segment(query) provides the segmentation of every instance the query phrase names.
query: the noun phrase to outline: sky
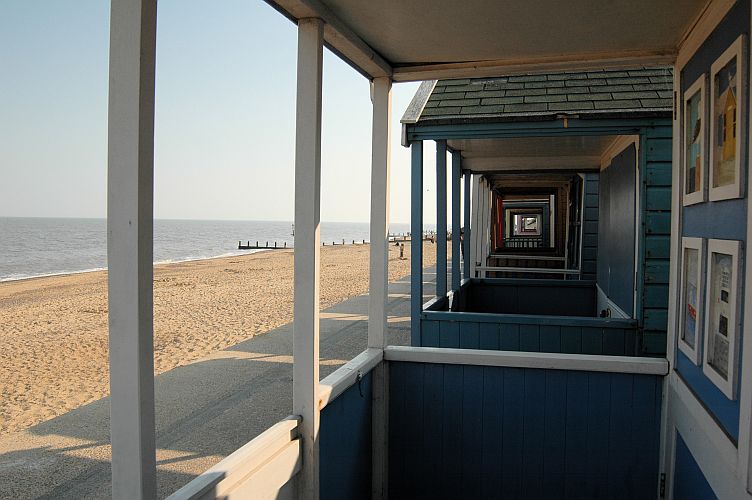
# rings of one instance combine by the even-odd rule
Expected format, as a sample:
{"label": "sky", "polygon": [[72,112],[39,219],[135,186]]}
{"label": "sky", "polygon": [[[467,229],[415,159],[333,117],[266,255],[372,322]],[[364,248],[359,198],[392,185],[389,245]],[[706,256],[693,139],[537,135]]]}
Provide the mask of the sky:
{"label": "sky", "polygon": [[[158,6],[155,132],[155,218],[227,220],[292,220],[294,211],[294,161],[297,27],[261,0],[160,0]],[[0,0],[0,216],[35,217],[106,217],[107,104],[109,40],[109,2],[104,0]],[[368,80],[325,49],[323,90],[321,219],[325,221],[367,222],[370,208],[371,106]],[[406,83],[393,86],[391,222],[410,222],[409,151],[400,145],[400,119],[419,83]],[[425,222],[435,221],[434,174],[426,167],[424,177]],[[434,163],[435,152],[429,143],[424,149],[426,166]]]}

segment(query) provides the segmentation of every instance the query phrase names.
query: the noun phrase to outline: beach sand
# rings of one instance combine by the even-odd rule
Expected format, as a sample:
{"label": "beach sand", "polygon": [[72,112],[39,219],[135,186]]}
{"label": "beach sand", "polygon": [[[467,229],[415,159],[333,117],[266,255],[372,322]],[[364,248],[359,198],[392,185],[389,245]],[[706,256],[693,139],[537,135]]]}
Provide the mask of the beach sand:
{"label": "beach sand", "polygon": [[[0,352],[0,435],[20,431],[109,394],[106,271],[0,283],[0,336],[3,346]],[[289,249],[249,255],[155,266],[154,279],[154,348],[155,372],[159,374],[278,327],[292,321],[293,289],[293,254]],[[321,247],[321,308],[326,307],[368,291],[369,245],[346,245]],[[390,282],[410,273],[409,244],[405,244],[405,260],[399,260],[399,248],[390,245],[389,276]],[[424,244],[424,265],[434,265],[436,245]]]}

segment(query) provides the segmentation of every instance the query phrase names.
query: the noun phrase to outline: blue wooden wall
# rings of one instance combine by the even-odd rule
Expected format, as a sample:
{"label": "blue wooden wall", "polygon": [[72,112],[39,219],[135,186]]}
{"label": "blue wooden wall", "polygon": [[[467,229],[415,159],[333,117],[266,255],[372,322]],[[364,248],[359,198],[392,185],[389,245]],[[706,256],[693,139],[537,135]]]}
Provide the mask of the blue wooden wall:
{"label": "blue wooden wall", "polygon": [[581,279],[586,280],[596,280],[598,249],[598,226],[599,204],[599,173],[590,173],[585,175],[584,194],[585,194],[584,203],[582,248]]}
{"label": "blue wooden wall", "polygon": [[677,431],[676,438],[676,446],[674,476],[674,500],[714,500],[718,498],[713,491],[680,434]]}
{"label": "blue wooden wall", "polygon": [[320,498],[331,500],[369,498],[371,494],[372,452],[372,377],[370,372],[362,378],[361,382],[352,386],[324,408],[321,413],[319,440],[320,466]]}
{"label": "blue wooden wall", "polygon": [[641,208],[643,216],[643,223],[641,227],[641,245],[640,258],[641,268],[637,270],[641,285],[638,305],[642,326],[641,345],[642,355],[660,355],[666,353],[668,306],[669,263],[670,249],[672,146],[672,129],[669,123],[665,125],[647,128],[642,136],[641,149],[641,163],[646,166],[641,172]]}
{"label": "blue wooden wall", "polygon": [[[694,237],[738,240],[746,243],[747,198],[700,203],[683,208],[681,235]],[[750,2],[742,1],[736,3],[716,29],[700,47],[681,72],[681,88],[683,93],[702,73],[709,73],[712,64],[741,33],[749,36]],[[681,353],[677,351],[676,369],[679,375],[690,388],[722,429],[735,444],[738,440],[740,403],[738,399],[732,400],[726,397],[703,373],[702,368]],[[747,149],[748,135],[741,138],[743,151]],[[748,166],[742,163],[742,179],[746,179]],[[743,304],[747,297],[743,288],[739,300]],[[744,324],[740,331],[740,339],[744,342]],[[738,387],[750,381],[739,378]],[[742,114],[748,121],[749,117],[748,111]],[[744,276],[744,259],[740,276]],[[704,341],[701,336],[697,342]]]}
{"label": "blue wooden wall", "polygon": [[474,313],[434,312],[425,311],[422,315],[422,347],[437,347],[579,354],[634,356],[636,352],[637,324],[632,320],[523,315],[502,315]]}
{"label": "blue wooden wall", "polygon": [[661,377],[654,376],[472,366],[391,362],[389,378],[390,401],[389,418],[389,496],[393,499],[453,499],[460,498],[549,499],[553,498],[624,499],[656,498],[659,471],[658,464],[661,395]]}

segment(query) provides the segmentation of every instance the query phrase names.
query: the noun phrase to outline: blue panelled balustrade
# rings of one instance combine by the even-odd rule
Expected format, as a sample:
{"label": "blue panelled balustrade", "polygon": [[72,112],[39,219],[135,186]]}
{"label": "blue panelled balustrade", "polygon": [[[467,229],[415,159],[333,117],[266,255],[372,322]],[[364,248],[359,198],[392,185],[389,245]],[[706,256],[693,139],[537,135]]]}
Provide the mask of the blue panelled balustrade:
{"label": "blue panelled balustrade", "polygon": [[592,499],[632,499],[655,498],[657,490],[662,376],[398,362],[389,365],[389,495],[391,499],[449,498],[519,499],[583,498]]}

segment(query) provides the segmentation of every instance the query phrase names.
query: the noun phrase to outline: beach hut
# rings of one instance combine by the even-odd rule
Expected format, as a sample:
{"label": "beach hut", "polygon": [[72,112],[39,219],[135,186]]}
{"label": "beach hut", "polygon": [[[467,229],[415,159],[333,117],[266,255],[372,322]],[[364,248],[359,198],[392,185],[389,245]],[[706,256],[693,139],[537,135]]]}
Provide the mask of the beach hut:
{"label": "beach hut", "polygon": [[[507,75],[490,78],[431,81],[423,83],[402,120],[404,145],[420,150],[427,139],[436,142],[438,239],[447,228],[447,154],[451,154],[452,227],[461,222],[460,184],[464,178],[466,223],[470,236],[465,241],[464,281],[459,257],[451,260],[452,283],[447,283],[446,259],[437,259],[437,298],[426,304],[413,303],[412,344],[416,346],[490,349],[621,355],[664,355],[666,351],[666,318],[668,299],[671,193],[671,122],[673,111],[673,79],[671,67],[628,67],[614,69]],[[414,269],[412,297],[421,297],[423,280],[419,246],[411,249],[418,258]],[[422,155],[416,153],[413,168],[413,193],[422,192]],[[420,201],[415,198],[413,223],[422,227]],[[455,240],[452,255],[459,256],[459,240]]]}
{"label": "beach hut", "polygon": [[[750,1],[704,0],[605,2],[553,2],[435,1],[268,0],[273,7],[298,25],[295,210],[294,400],[292,414],[175,493],[176,498],[749,498],[752,490],[752,342],[743,338],[752,314],[746,288],[752,281],[749,189]],[[156,0],[113,0],[111,15],[108,181],[108,234],[113,498],[152,498],[156,495],[152,348],[152,223],[154,80]],[[319,381],[318,324],[320,157],[322,57],[324,45],[372,81],[373,119],[369,333],[368,349],[324,380]],[[424,311],[419,282],[412,286],[414,344],[424,344],[432,312],[438,322],[438,346],[386,346],[386,275],[391,83],[417,80],[445,82],[422,86],[403,139],[413,150],[413,204],[422,204],[422,140],[437,140],[440,153],[451,151],[452,227],[466,227],[466,284],[438,282],[438,303],[458,291],[449,309],[475,304],[494,293],[519,294],[536,285],[531,323],[519,324],[520,346],[479,342],[516,312]],[[544,102],[498,102],[502,108],[463,119],[463,108],[484,107],[493,83],[521,83],[523,88],[563,88],[549,77],[607,72],[612,80],[633,78],[627,104],[615,104],[614,90],[602,92],[625,116],[586,117],[582,103],[566,110],[575,81],[564,80],[565,101],[538,90]],[[559,347],[569,325],[561,318],[542,324],[543,308],[593,302],[593,280],[597,297],[612,314],[595,328],[605,346],[607,321],[638,321],[622,328],[626,339],[634,331],[636,352],[592,354],[583,344],[590,331],[581,325],[580,345],[562,353],[540,348],[551,326],[559,328]],[[529,190],[540,171],[526,172],[514,199],[505,171],[535,169],[531,146],[505,167],[500,161],[514,155],[494,149],[486,168],[477,141],[526,141],[531,145],[541,138],[550,169],[544,193]],[[547,231],[559,266],[543,267],[541,257],[513,262],[504,253],[504,229],[517,218],[517,238]],[[535,270],[568,279],[532,280],[495,290],[493,280],[508,273],[535,274]],[[668,68],[672,68],[671,95],[651,107],[642,102],[641,92],[666,92]],[[573,164],[564,162],[567,139],[587,152]],[[522,328],[537,326],[538,349],[522,346]],[[610,221],[628,222],[627,244],[601,238],[621,230]],[[460,186],[472,202],[462,225],[457,219]],[[474,327],[460,332],[454,325],[462,314],[477,314]],[[451,85],[465,86],[454,105],[442,105]],[[603,157],[606,144],[614,144],[607,168],[585,160]],[[438,154],[439,186],[446,184],[446,155]],[[625,196],[636,197],[633,218],[621,212]],[[422,276],[420,252],[413,253],[413,277]],[[634,279],[618,266],[634,255]],[[521,120],[499,120],[519,103]],[[427,124],[453,106],[448,123]],[[413,210],[413,230],[422,227],[421,210]],[[632,318],[616,319],[617,307],[627,315],[632,297]],[[439,241],[447,228],[439,217]],[[534,108],[546,115],[535,122]]]}

